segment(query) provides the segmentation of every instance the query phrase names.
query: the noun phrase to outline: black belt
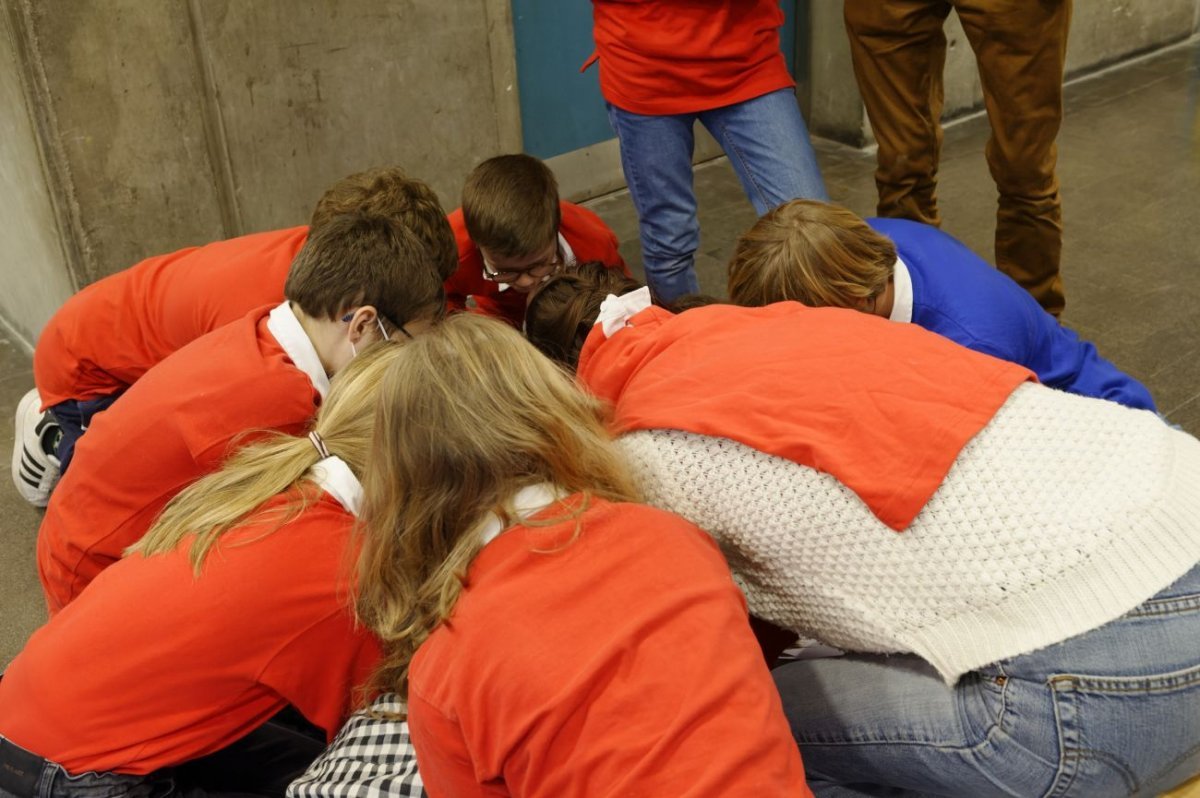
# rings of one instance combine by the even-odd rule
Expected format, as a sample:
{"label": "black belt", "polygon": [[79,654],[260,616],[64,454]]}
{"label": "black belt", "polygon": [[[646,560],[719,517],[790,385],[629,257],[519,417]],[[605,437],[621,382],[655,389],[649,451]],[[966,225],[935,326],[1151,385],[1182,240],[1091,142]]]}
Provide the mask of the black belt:
{"label": "black belt", "polygon": [[35,798],[39,780],[46,767],[50,764],[43,758],[24,749],[0,736],[0,788],[23,798]]}

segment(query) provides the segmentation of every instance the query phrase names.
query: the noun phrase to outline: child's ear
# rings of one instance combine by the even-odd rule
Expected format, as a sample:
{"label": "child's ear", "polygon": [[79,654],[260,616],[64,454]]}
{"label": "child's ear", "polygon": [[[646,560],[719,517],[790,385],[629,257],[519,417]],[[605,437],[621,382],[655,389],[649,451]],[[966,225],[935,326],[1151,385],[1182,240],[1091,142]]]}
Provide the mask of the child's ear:
{"label": "child's ear", "polygon": [[350,340],[354,342],[361,340],[368,330],[374,328],[378,314],[375,308],[369,305],[363,305],[356,309],[351,320],[349,332]]}

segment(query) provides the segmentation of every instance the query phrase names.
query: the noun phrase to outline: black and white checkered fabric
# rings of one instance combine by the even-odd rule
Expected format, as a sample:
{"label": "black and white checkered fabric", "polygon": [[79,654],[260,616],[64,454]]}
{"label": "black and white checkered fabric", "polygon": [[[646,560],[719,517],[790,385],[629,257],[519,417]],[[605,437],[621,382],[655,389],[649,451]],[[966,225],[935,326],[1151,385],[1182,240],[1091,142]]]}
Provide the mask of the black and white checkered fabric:
{"label": "black and white checkered fabric", "polygon": [[[425,794],[417,768],[415,752],[412,746],[407,722],[373,718],[363,710],[351,716],[331,744],[313,763],[302,776],[290,785],[287,791],[288,798],[422,798]],[[406,709],[395,694],[384,694],[372,704],[371,709],[379,712],[400,713]]]}

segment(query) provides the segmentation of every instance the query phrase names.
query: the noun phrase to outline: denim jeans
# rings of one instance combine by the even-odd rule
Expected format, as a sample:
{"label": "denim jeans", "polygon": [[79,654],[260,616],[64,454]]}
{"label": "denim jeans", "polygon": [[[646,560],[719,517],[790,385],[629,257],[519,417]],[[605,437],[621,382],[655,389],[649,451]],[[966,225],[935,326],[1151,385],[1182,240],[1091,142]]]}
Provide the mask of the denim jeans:
{"label": "denim jeans", "polygon": [[968,673],[951,689],[926,662],[912,655],[879,656],[857,655],[787,664],[773,672],[815,796],[1088,796],[1154,795],[1200,773],[1200,570],[1199,566],[1152,599],[1113,622],[1063,642]]}
{"label": "denim jeans", "polygon": [[149,777],[124,775],[112,773],[85,773],[72,777],[61,767],[0,738],[0,798],[108,798],[118,796],[129,796],[133,798],[157,798],[171,794],[171,785],[157,783]]}
{"label": "denim jeans", "polygon": [[792,88],[780,90],[736,104],[695,113],[672,115],[639,115],[608,104],[609,120],[619,140],[623,171],[639,218],[643,260],[648,283],[657,297],[669,301],[700,290],[694,268],[694,254],[700,242],[693,183],[694,121],[699,120],[721,145],[759,215],[794,198],[828,199],[803,117],[799,111]]}
{"label": "denim jeans", "polygon": [[60,462],[60,475],[65,473],[72,459],[75,446],[78,440],[86,431],[94,416],[110,407],[123,393],[123,389],[116,393],[85,400],[67,400],[49,408],[49,411],[61,427],[62,433],[56,447],[55,454]]}
{"label": "denim jeans", "polygon": [[73,776],[61,767],[0,737],[0,798],[115,798],[120,795],[135,798],[262,798],[266,796],[284,796],[288,784],[302,774],[325,747],[324,738],[316,739],[311,734],[315,729],[296,711],[288,708],[269,721],[223,749],[195,760],[143,776],[128,775],[111,772],[88,772]]}

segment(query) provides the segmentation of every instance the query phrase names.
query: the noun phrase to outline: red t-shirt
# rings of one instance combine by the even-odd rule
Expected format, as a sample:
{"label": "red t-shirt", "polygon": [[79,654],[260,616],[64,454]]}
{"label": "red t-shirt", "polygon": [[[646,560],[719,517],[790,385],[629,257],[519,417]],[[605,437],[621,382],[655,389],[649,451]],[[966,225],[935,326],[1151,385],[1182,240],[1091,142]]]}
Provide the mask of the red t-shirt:
{"label": "red t-shirt", "polygon": [[49,321],[39,337],[33,359],[35,384],[46,408],[64,401],[114,394],[133,384],[151,367],[196,338],[242,316],[254,308],[283,301],[283,287],[292,261],[306,240],[307,226],[254,234],[150,258],[89,285],[70,298]]}
{"label": "red t-shirt", "polygon": [[431,798],[482,796],[587,796],[808,796],[801,761],[777,693],[748,624],[746,606],[717,547],[707,535],[679,517],[644,506],[593,500],[577,527],[574,519],[549,526],[515,526],[486,545],[471,564],[467,583],[448,621],[437,628],[418,651],[410,669],[409,720],[423,780]]}
{"label": "red t-shirt", "polygon": [[195,479],[218,468],[239,436],[256,429],[300,433],[314,416],[321,397],[307,375],[296,367],[266,327],[270,308],[261,308],[192,342],[147,373],[110,408],[97,416],[76,447],[73,463],[53,493],[38,533],[39,576],[52,614],[66,606],[103,569],[121,557],[123,550],[141,537],[167,502]]}
{"label": "red t-shirt", "polygon": [[607,101],[624,110],[643,115],[659,115],[693,113],[743,102],[794,85],[780,50],[779,29],[785,19],[778,0],[593,0],[594,33],[602,93]]}
{"label": "red t-shirt", "polygon": [[[515,290],[499,291],[499,284],[484,278],[482,272],[483,262],[481,253],[467,232],[461,207],[449,214],[448,218],[458,246],[459,266],[445,284],[448,310],[465,310],[468,297],[473,297],[477,310],[487,315],[500,318],[519,328],[523,322],[526,308],[527,294]],[[617,238],[610,228],[594,212],[566,201],[560,202],[561,218],[559,233],[569,244],[578,262],[598,261],[611,268],[619,268],[628,276],[629,271],[620,254]]]}
{"label": "red t-shirt", "polygon": [[615,434],[644,429],[674,429],[730,439],[833,475],[861,498],[882,521],[898,531],[908,526],[940,485],[965,443],[987,424],[1019,384],[1036,378],[1029,369],[968,349],[914,325],[902,325],[852,310],[808,307],[789,301],[758,308],[712,305],[676,315],[652,306],[633,316],[628,327],[606,338],[599,324],[591,332],[581,352],[578,377],[596,395],[613,403]]}
{"label": "red t-shirt", "polygon": [[[348,547],[353,545],[353,517],[327,494],[279,529],[277,515],[253,517],[228,533],[209,554],[197,579],[186,556],[189,543],[163,555],[127,557],[104,571],[80,597],[36,632],[0,679],[0,735],[76,774],[92,770],[143,774],[219,750],[261,725],[289,703],[332,738],[352,709],[354,687],[364,682],[380,658],[377,641],[355,624],[349,602]],[[295,494],[281,494],[262,508],[277,510]]]}

